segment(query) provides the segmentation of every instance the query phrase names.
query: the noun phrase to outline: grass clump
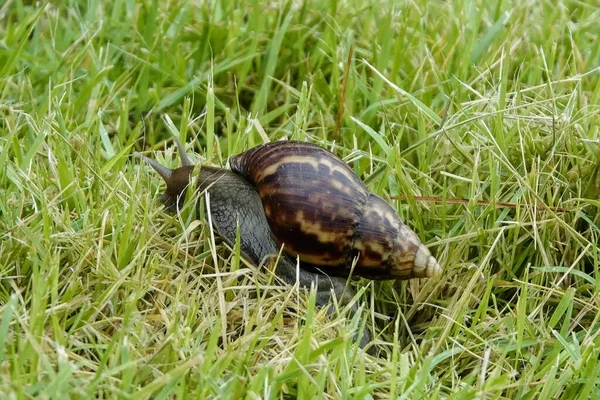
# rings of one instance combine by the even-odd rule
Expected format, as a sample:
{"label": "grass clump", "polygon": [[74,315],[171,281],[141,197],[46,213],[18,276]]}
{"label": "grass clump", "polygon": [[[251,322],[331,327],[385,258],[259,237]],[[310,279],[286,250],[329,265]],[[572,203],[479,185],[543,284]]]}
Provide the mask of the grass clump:
{"label": "grass clump", "polygon": [[[413,2],[349,1],[262,2],[120,1],[93,0],[36,3],[8,0],[0,10],[0,397],[247,398],[315,397],[498,398],[598,398],[599,323],[598,292],[600,93],[599,8],[582,1]],[[344,311],[332,319],[314,306],[314,295],[278,285],[274,276],[246,264],[237,251],[214,243],[204,221],[197,221],[189,208],[176,218],[164,214],[156,202],[160,181],[132,156],[133,151],[153,152],[163,165],[177,165],[171,134],[186,140],[201,162],[223,166],[229,156],[266,139],[295,138],[320,144],[344,158],[372,191],[383,196],[432,249],[445,270],[441,279],[405,282],[356,282],[363,320]],[[364,323],[375,335],[376,358],[357,349],[351,336]]]}

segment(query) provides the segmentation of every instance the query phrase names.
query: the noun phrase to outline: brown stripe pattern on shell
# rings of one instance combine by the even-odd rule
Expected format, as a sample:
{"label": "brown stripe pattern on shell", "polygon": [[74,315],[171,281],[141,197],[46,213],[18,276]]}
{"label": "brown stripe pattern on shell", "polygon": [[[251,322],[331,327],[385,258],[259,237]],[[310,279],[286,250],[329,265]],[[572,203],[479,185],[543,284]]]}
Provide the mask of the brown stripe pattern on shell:
{"label": "brown stripe pattern on shell", "polygon": [[429,277],[437,275],[441,272],[439,265],[413,231],[401,222],[394,209],[380,197],[370,193],[350,168],[332,153],[318,146],[306,142],[282,141],[268,143],[251,149],[230,159],[231,169],[240,174],[256,186],[262,201],[266,217],[274,237],[279,245],[284,244],[284,251],[293,256],[299,256],[302,262],[316,266],[327,266],[327,271],[338,275],[344,271],[349,272],[354,258],[359,257],[354,270],[354,274],[375,279],[408,279],[414,277]]}
{"label": "brown stripe pattern on shell", "polygon": [[416,235],[405,225],[401,222],[393,208],[377,195],[371,194],[365,207],[362,220],[355,234],[353,247],[359,256],[358,266],[362,270],[358,272],[364,275],[379,275],[392,274],[398,279],[407,279],[412,277],[415,254],[422,245]]}
{"label": "brown stripe pattern on shell", "polygon": [[288,141],[268,143],[231,158],[230,163],[232,170],[241,174],[256,186],[263,201],[266,216],[274,236],[279,243],[285,243],[285,251],[294,256],[299,255],[302,261],[321,266],[337,266],[351,263],[352,255],[352,242],[355,231],[359,225],[364,206],[368,197],[367,189],[350,168],[326,150],[312,144]]}

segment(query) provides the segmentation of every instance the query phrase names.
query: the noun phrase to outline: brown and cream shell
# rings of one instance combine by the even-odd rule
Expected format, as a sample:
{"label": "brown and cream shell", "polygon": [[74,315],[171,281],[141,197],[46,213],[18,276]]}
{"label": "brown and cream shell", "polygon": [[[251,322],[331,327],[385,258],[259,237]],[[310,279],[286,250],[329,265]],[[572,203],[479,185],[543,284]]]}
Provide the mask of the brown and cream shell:
{"label": "brown and cream shell", "polygon": [[392,207],[381,198],[369,192],[365,185],[348,166],[332,153],[316,145],[294,141],[277,141],[255,147],[230,159],[231,170],[242,176],[257,188],[262,201],[266,217],[274,238],[279,245],[283,245],[286,253],[300,259],[303,263],[336,275],[347,275],[357,258],[352,274],[373,279],[405,279],[436,276],[442,272],[439,264],[411,229],[402,222]]}

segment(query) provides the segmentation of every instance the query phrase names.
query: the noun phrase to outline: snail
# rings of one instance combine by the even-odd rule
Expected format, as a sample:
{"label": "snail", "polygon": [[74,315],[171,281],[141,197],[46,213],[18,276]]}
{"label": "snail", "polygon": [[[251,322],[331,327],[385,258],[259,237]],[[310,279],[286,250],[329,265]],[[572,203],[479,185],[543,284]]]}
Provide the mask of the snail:
{"label": "snail", "polygon": [[[217,235],[232,246],[239,225],[240,249],[244,257],[257,266],[270,256],[277,255],[283,246],[283,251],[274,273],[286,283],[309,287],[315,284],[317,291],[317,305],[327,305],[333,292],[346,304],[354,295],[346,285],[346,278],[351,275],[381,280],[432,277],[441,274],[441,267],[413,231],[403,224],[391,206],[378,196],[372,194],[347,165],[332,153],[316,145],[295,141],[278,141],[260,145],[230,158],[231,170],[207,166],[201,166],[197,190],[208,191],[210,198],[210,210],[213,227]],[[182,166],[172,170],[138,153],[166,182],[167,187],[160,199],[168,211],[175,211],[182,207],[194,168],[186,153],[183,144],[176,138]],[[370,339],[366,331],[361,340],[362,348]],[[299,260],[299,269],[295,260]]]}

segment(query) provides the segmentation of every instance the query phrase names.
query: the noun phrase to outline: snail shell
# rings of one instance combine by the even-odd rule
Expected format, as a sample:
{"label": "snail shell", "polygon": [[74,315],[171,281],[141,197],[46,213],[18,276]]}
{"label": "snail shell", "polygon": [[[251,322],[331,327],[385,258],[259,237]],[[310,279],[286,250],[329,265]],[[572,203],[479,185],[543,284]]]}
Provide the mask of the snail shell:
{"label": "snail shell", "polygon": [[413,231],[403,224],[392,207],[379,197],[371,193],[346,164],[329,151],[310,143],[291,141],[278,141],[255,147],[230,159],[231,170],[241,175],[256,187],[262,200],[265,214],[273,235],[278,244],[284,245],[284,251],[293,256],[298,256],[303,263],[308,264],[335,275],[348,275],[354,259],[359,257],[352,274],[374,279],[404,279],[436,276],[441,273],[441,267]]}

